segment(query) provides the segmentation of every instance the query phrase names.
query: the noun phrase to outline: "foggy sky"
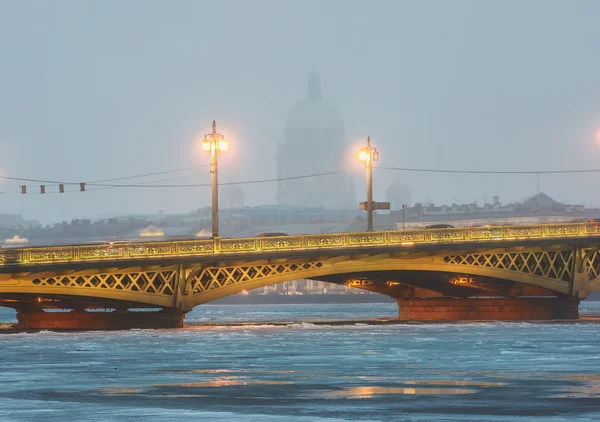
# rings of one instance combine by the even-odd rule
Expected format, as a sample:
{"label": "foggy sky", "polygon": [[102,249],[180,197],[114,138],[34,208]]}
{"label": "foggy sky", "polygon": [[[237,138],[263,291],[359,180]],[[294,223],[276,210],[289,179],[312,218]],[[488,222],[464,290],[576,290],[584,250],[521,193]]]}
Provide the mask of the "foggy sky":
{"label": "foggy sky", "polygon": [[[208,157],[199,150],[198,136],[208,132],[213,118],[231,141],[231,150],[222,160],[221,181],[232,181],[274,178],[275,145],[283,138],[285,119],[296,102],[305,99],[307,75],[314,67],[320,75],[323,96],[337,108],[344,120],[348,143],[355,148],[369,135],[381,153],[381,166],[489,170],[540,170],[600,168],[600,82],[600,2],[594,0],[420,1],[256,1],[22,1],[0,0],[0,171],[7,176],[59,181],[89,181],[190,167],[198,170],[129,181],[138,182],[190,175],[167,183],[209,183]],[[18,182],[1,181],[0,213],[17,213],[49,223],[79,217],[95,218],[129,213],[184,212],[210,204],[210,188],[152,189],[109,189],[76,193],[39,195],[37,183],[28,183],[28,195],[19,194]],[[437,204],[464,203],[499,195],[502,202],[516,201],[536,192],[535,176],[480,176],[401,173],[379,170],[374,173],[375,200],[384,200],[385,190],[397,178],[412,189],[412,203],[430,199]],[[600,174],[542,176],[540,190],[563,202],[600,206],[600,193],[595,188]],[[275,183],[244,186],[247,205],[274,203]],[[363,171],[355,164],[357,201],[364,200]]]}

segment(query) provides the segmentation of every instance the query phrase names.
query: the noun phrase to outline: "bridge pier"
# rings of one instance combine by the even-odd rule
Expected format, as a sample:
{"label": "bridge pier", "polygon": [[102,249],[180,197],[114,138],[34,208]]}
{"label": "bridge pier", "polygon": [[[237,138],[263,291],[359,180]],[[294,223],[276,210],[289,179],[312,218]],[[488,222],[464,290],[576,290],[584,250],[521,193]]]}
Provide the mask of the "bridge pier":
{"label": "bridge pier", "polygon": [[423,298],[397,299],[399,310],[399,320],[440,321],[473,320],[537,320],[578,319],[579,298],[533,297],[509,298],[457,298],[439,297],[437,298]]}
{"label": "bridge pier", "polygon": [[183,328],[184,313],[176,311],[135,311],[91,312],[83,310],[74,310],[66,312],[50,312],[41,310],[31,311],[17,311],[17,329],[47,329],[70,330],[114,330],[137,329],[148,329]]}

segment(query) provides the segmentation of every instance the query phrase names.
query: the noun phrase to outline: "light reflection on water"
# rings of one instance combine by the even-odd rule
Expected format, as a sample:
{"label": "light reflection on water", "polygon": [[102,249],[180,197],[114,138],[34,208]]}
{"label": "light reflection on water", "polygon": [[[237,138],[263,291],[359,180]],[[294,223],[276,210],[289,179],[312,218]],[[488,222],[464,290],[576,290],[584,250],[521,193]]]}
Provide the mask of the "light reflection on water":
{"label": "light reflection on water", "polygon": [[578,386],[569,386],[564,388],[562,393],[553,395],[552,397],[559,398],[592,398],[596,399],[600,398],[600,383],[596,382],[588,382]]}
{"label": "light reflection on water", "polygon": [[238,386],[261,385],[290,385],[295,383],[291,381],[257,380],[251,380],[246,378],[236,377],[228,377],[224,378],[219,378],[208,381],[200,382],[188,382],[173,384],[158,385],[155,387],[217,387]]}
{"label": "light reflection on water", "polygon": [[[126,332],[26,333],[0,335],[0,405],[7,420],[144,420],[202,419],[228,421],[251,420],[262,421],[365,420],[473,420],[477,421],[508,420],[563,421],[600,420],[600,323],[498,323],[366,325],[322,326],[299,322],[288,326],[248,326],[201,328],[182,330],[134,330]],[[390,309],[388,304],[350,305],[311,305],[304,311],[299,307],[253,306],[252,315],[265,321],[278,309],[280,319],[302,321],[302,316],[353,314],[385,315]],[[232,307],[214,307],[220,318]]]}
{"label": "light reflection on water", "polygon": [[143,390],[139,388],[122,388],[112,387],[108,387],[101,390],[101,392],[108,394],[130,394],[141,393]]}
{"label": "light reflection on water", "polygon": [[477,392],[478,390],[462,388],[409,388],[387,387],[352,387],[341,391],[329,392],[325,394],[325,397],[333,398],[337,398],[341,397],[346,398],[355,398],[364,399],[382,395],[451,395],[472,394]]}
{"label": "light reflection on water", "polygon": [[449,380],[421,380],[419,381],[405,381],[404,383],[408,385],[443,385],[466,386],[491,387],[497,387],[507,385],[503,382],[477,381],[471,381]]}

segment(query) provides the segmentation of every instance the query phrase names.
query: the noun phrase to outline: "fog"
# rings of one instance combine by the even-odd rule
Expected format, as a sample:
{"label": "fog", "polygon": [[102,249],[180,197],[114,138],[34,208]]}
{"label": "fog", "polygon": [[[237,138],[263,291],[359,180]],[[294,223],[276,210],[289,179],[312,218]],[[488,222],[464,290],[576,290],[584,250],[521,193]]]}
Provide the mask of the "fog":
{"label": "fog", "polygon": [[[543,170],[600,169],[600,54],[600,2],[595,0],[435,1],[257,1],[20,1],[0,0],[0,171],[3,176],[49,181],[85,182],[185,168],[192,170],[118,182],[133,183],[170,179],[169,184],[209,183],[208,156],[200,151],[198,140],[210,131],[213,118],[230,141],[230,150],[221,157],[221,181],[243,181],[275,178],[275,147],[284,135],[286,117],[295,104],[306,97],[308,73],[314,69],[320,74],[323,97],[336,107],[344,120],[349,160],[369,135],[381,154],[378,166],[466,170]],[[210,204],[210,188],[109,188],[76,192],[39,194],[39,182],[1,181],[0,213],[16,213],[47,223],[74,218],[93,218],[134,213],[179,213]],[[437,204],[466,203],[499,195],[502,202],[518,201],[536,192],[536,175],[477,175],[399,172],[379,169],[374,172],[375,200],[383,200],[388,186],[396,180],[411,187],[413,203],[430,200]],[[600,206],[600,193],[594,189],[598,174],[540,175],[540,190],[561,202]],[[244,185],[247,205],[274,204],[276,183]],[[357,200],[364,201],[364,175],[359,163],[353,163]],[[27,184],[27,195],[20,194],[20,184]]]}

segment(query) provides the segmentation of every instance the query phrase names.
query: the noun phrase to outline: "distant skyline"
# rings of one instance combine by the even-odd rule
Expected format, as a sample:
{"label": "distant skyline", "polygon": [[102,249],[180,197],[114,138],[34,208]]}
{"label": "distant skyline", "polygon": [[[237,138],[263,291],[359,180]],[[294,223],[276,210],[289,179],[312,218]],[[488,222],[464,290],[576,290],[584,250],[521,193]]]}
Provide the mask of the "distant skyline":
{"label": "distant skyline", "polygon": [[[286,118],[294,105],[306,96],[306,77],[312,69],[320,73],[322,93],[340,113],[345,124],[347,155],[354,171],[357,202],[364,199],[364,174],[360,164],[354,160],[355,152],[370,135],[381,154],[380,166],[396,167],[495,170],[556,170],[600,167],[600,87],[598,83],[600,32],[600,2],[549,0],[482,2],[474,0],[438,1],[232,1],[67,1],[0,1],[0,174],[16,177],[73,182],[98,180],[191,167],[198,170],[130,180],[138,182],[178,178],[164,183],[209,183],[208,157],[200,151],[198,140],[216,118],[219,130],[230,138],[230,151],[222,156],[221,181],[232,181],[276,178],[275,147],[283,139]],[[28,195],[19,195],[19,182],[4,180],[0,184],[0,213],[17,213],[45,224],[75,218],[95,218],[134,213],[181,213],[210,204],[210,188],[134,189],[106,189],[77,193],[39,195],[39,183],[28,183]],[[536,193],[536,175],[478,175],[399,173],[399,180],[410,187],[412,202],[425,202],[429,196],[435,204],[467,203],[498,195],[504,204]],[[593,190],[596,174],[540,175],[540,190],[558,201],[600,206],[600,193]],[[276,183],[243,186],[248,206],[275,202]],[[385,191],[398,175],[391,170],[374,171],[375,200],[385,200]]]}

